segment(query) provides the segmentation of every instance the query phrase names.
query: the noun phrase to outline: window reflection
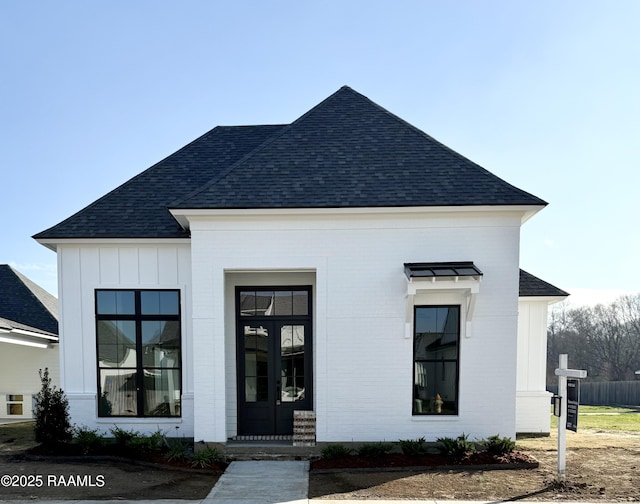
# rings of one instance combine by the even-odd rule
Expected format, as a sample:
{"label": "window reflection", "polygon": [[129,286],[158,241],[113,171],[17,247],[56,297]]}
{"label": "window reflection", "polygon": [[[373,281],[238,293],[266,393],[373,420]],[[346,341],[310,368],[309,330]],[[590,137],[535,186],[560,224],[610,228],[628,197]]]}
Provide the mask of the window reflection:
{"label": "window reflection", "polygon": [[262,326],[258,326],[244,325],[244,332],[245,360],[245,402],[256,402],[268,400],[268,349],[269,337],[268,330]]}
{"label": "window reflection", "polygon": [[309,297],[307,291],[297,290],[244,290],[240,292],[240,314],[242,317],[255,316],[304,316],[308,315],[308,307]]}
{"label": "window reflection", "polygon": [[433,306],[429,307],[416,307],[415,312],[413,414],[457,414],[458,408],[457,400],[458,378],[458,352],[460,328],[459,313],[459,306]]}
{"label": "window reflection", "polygon": [[286,325],[281,328],[280,344],[281,350],[281,402],[293,402],[301,400],[305,398],[304,377],[305,372],[304,363],[304,346],[305,342],[304,325]]}

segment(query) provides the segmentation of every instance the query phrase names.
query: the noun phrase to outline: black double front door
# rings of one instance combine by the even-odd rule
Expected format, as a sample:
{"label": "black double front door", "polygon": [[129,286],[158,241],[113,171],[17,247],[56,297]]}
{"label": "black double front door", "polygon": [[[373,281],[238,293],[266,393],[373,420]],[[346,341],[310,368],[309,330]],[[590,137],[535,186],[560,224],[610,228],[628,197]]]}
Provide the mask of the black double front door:
{"label": "black double front door", "polygon": [[[293,433],[293,411],[312,409],[311,387],[312,383],[311,332],[309,290],[240,290],[238,299],[237,336],[238,376],[238,435],[287,435]],[[258,305],[258,309],[246,307]]]}

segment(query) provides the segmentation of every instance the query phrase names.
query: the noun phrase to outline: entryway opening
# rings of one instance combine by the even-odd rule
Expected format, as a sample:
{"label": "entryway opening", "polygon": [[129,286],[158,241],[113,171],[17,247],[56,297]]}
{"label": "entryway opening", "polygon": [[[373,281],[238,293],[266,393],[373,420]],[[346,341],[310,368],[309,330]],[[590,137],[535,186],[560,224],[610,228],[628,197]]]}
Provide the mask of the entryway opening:
{"label": "entryway opening", "polygon": [[294,411],[307,411],[313,409],[312,328],[312,286],[301,286],[254,287],[248,286],[236,287],[235,295],[236,317],[236,334],[238,431],[236,440],[288,440],[293,435]]}

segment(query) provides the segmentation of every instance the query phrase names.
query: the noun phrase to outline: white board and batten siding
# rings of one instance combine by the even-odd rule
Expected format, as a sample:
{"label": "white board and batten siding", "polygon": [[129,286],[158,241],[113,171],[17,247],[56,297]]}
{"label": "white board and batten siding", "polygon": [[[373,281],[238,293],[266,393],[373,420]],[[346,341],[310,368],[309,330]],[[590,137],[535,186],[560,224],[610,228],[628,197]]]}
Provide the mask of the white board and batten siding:
{"label": "white board and batten siding", "polygon": [[519,313],[518,320],[517,377],[516,428],[518,433],[545,434],[550,433],[550,399],[552,394],[546,391],[547,330],[549,298],[525,297],[519,299],[518,308]]}
{"label": "white board and batten siding", "polygon": [[183,379],[182,418],[151,419],[135,418],[117,418],[117,425],[124,429],[131,429],[144,433],[153,433],[159,429],[187,436],[193,436],[193,377],[192,368],[189,364],[192,360],[192,346],[187,335],[192,334],[191,311],[191,270],[190,247],[187,241],[181,243],[121,243],[93,245],[62,244],[58,246],[58,255],[60,307],[60,335],[61,384],[69,400],[71,417],[74,423],[107,432],[116,424],[115,418],[97,418],[97,372],[96,349],[95,289],[179,289],[181,293],[181,314]]}

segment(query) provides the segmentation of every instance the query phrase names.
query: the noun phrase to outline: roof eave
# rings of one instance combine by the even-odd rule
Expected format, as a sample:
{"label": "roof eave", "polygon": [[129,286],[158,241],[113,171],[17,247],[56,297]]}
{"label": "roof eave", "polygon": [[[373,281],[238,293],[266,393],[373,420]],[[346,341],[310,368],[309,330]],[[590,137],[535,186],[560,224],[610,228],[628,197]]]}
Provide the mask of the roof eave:
{"label": "roof eave", "polygon": [[377,207],[314,207],[304,208],[300,207],[264,208],[172,208],[168,210],[184,229],[189,229],[191,218],[249,216],[324,215],[400,214],[417,213],[487,213],[513,213],[521,215],[521,223],[523,223],[545,207],[544,204],[538,205],[484,205],[436,206],[409,206]]}
{"label": "roof eave", "polygon": [[519,301],[534,301],[547,302],[548,306],[566,300],[569,294],[561,296],[538,296],[534,295],[528,296],[519,296]]}
{"label": "roof eave", "polygon": [[36,241],[42,245],[56,252],[59,245],[106,244],[145,244],[190,243],[190,238],[154,238],[142,237],[138,238],[134,237],[88,237],[84,238],[36,238]]}

